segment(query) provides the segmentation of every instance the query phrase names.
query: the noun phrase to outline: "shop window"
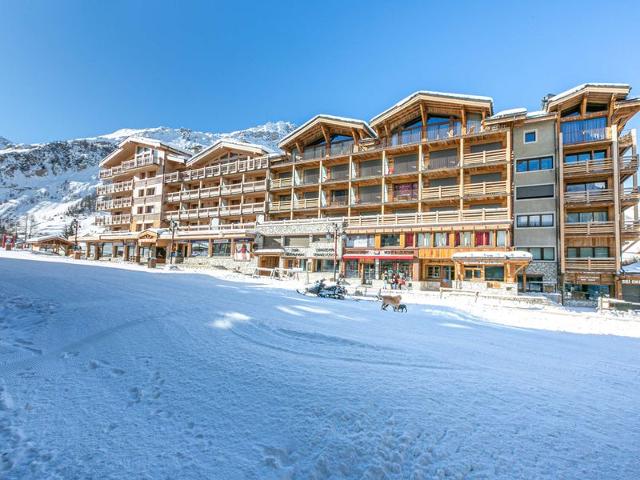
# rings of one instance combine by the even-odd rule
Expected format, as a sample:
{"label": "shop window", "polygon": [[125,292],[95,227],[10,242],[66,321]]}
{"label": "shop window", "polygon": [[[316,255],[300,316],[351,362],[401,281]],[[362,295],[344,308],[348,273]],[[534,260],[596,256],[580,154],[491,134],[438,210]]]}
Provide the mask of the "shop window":
{"label": "shop window", "polygon": [[350,248],[369,248],[374,247],[375,243],[374,235],[349,235],[346,240],[346,246]]}
{"label": "shop window", "polygon": [[359,278],[358,261],[356,260],[347,260],[345,266],[345,274],[346,278]]}
{"label": "shop window", "polygon": [[212,252],[212,256],[217,257],[226,257],[231,256],[231,252],[230,243],[228,240],[214,240]]}
{"label": "shop window", "polygon": [[465,280],[470,281],[474,281],[481,280],[482,276],[482,269],[479,267],[465,267],[464,270],[464,276]]}
{"label": "shop window", "polygon": [[427,278],[434,279],[440,279],[441,277],[441,267],[439,266],[428,266],[427,269]]}
{"label": "shop window", "polygon": [[[334,270],[334,262],[333,260],[329,260],[323,259],[322,260],[318,259],[317,261],[316,259],[316,271],[319,272],[333,272]],[[338,268],[336,269],[339,270],[339,261],[337,264]]]}
{"label": "shop window", "polygon": [[523,275],[518,275],[517,282],[518,280],[518,288],[520,291],[533,292],[537,292],[539,293],[544,291],[544,284],[542,275],[526,275],[526,289],[524,289]]}
{"label": "shop window", "polygon": [[204,257],[208,256],[208,241],[200,240],[191,241],[191,257]]}
{"label": "shop window", "polygon": [[504,266],[485,266],[485,280],[490,281],[504,281]]}

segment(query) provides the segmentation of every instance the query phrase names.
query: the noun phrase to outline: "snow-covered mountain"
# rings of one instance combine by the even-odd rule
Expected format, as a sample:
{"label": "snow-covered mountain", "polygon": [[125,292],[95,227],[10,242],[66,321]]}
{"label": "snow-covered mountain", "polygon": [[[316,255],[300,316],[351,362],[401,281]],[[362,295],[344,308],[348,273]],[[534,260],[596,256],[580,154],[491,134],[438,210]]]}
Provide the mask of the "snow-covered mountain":
{"label": "snow-covered mountain", "polygon": [[28,230],[31,235],[61,233],[74,217],[79,217],[83,231],[93,230],[92,219],[95,208],[95,188],[98,183],[98,167],[100,160],[114,150],[118,143],[131,136],[153,138],[186,150],[195,151],[207,146],[222,138],[228,138],[263,145],[269,150],[276,151],[278,141],[295,128],[291,122],[277,121],[242,130],[226,133],[199,132],[184,128],[159,127],[144,129],[121,129],[109,134],[96,137],[27,145],[23,144],[17,145],[0,136],[0,227],[8,228],[17,224],[21,232]]}

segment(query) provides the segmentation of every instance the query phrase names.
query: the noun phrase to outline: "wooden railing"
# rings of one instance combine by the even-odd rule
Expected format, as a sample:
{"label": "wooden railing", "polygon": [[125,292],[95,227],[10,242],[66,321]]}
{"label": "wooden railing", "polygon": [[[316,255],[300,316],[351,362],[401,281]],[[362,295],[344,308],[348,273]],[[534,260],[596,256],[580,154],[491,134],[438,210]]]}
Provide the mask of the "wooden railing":
{"label": "wooden railing", "polygon": [[507,222],[511,221],[506,208],[495,208],[491,209],[463,210],[406,214],[383,215],[351,217],[347,219],[349,227],[392,226],[415,225],[431,225],[463,223]]}
{"label": "wooden railing", "polygon": [[137,155],[134,159],[122,162],[121,166],[123,170],[130,170],[151,165],[160,165],[160,160],[156,157],[155,157],[150,153],[145,154]]}
{"label": "wooden railing", "polygon": [[640,188],[636,187],[627,187],[623,189],[622,194],[622,200],[625,202],[636,202],[640,201]]}
{"label": "wooden railing", "polygon": [[244,158],[233,161],[196,169],[179,172],[174,172],[169,174],[165,174],[164,179],[165,183],[172,183],[182,181],[188,181],[195,180],[217,176],[243,172],[267,168],[269,165],[269,157],[258,157],[256,158]]}
{"label": "wooden railing", "polygon": [[346,196],[343,198],[337,198],[331,199],[324,205],[323,206],[324,208],[331,207],[345,207],[349,205],[349,202],[347,197]]}
{"label": "wooden railing", "polygon": [[125,198],[120,198],[108,200],[100,201],[96,202],[96,210],[101,211],[114,209],[121,208],[126,208],[131,207],[132,203],[132,197],[123,197]]}
{"label": "wooden railing", "polygon": [[133,190],[133,180],[127,181],[102,185],[98,185],[96,191],[98,195],[106,195]]}
{"label": "wooden railing", "polygon": [[165,219],[170,220],[186,219],[209,218],[218,216],[220,211],[219,207],[204,207],[202,208],[187,209],[168,211],[165,214]]}
{"label": "wooden railing", "polygon": [[468,153],[464,155],[464,166],[467,167],[505,162],[507,162],[509,152],[505,149],[499,149],[497,150],[484,151],[476,153]]}
{"label": "wooden railing", "polygon": [[616,268],[616,263],[615,258],[609,257],[596,258],[589,257],[585,258],[565,258],[565,266],[567,271],[592,272],[614,272]]}
{"label": "wooden railing", "polygon": [[465,197],[501,196],[507,195],[507,186],[506,181],[496,181],[494,182],[487,182],[467,184],[464,185],[464,193]]}
{"label": "wooden railing", "polygon": [[290,211],[292,207],[292,203],[291,199],[286,201],[276,201],[270,202],[269,206],[269,210],[272,212],[277,212]]}
{"label": "wooden railing", "polygon": [[614,235],[614,221],[602,221],[600,222],[570,223],[565,224],[565,235],[569,236]]}
{"label": "wooden railing", "polygon": [[638,155],[626,155],[620,158],[620,170],[630,173],[634,173],[638,168],[639,163],[638,162]]}
{"label": "wooden railing", "polygon": [[563,167],[564,175],[567,176],[583,175],[588,174],[607,174],[611,172],[613,168],[613,162],[611,158],[607,158],[603,159],[597,159],[572,163],[565,163]]}
{"label": "wooden railing", "polygon": [[103,217],[96,217],[95,221],[95,225],[99,226],[116,225],[120,225],[129,224],[131,221],[131,214],[123,214],[121,215],[115,215]]}
{"label": "wooden railing", "polygon": [[270,184],[271,188],[284,188],[291,187],[292,185],[292,177],[288,177],[284,178],[278,178],[272,179],[270,180]]}
{"label": "wooden railing", "polygon": [[252,203],[239,205],[220,206],[219,211],[220,216],[239,215],[246,214],[263,213],[265,210],[265,202],[259,202],[257,203]]}
{"label": "wooden railing", "polygon": [[202,231],[223,233],[244,232],[255,230],[256,222],[250,222],[246,223],[235,223],[212,225],[202,225],[182,226],[178,228],[178,231],[183,232],[198,232]]}
{"label": "wooden railing", "polygon": [[422,201],[435,201],[445,199],[460,198],[460,189],[459,185],[453,185],[451,186],[445,186],[427,187],[422,190]]}
{"label": "wooden railing", "polygon": [[319,199],[317,198],[301,198],[303,199],[298,199],[296,200],[294,205],[296,209],[318,208],[319,206]]}
{"label": "wooden railing", "polygon": [[600,190],[591,190],[575,192],[564,192],[565,203],[590,203],[612,201],[613,199],[613,191],[610,189],[604,189]]}
{"label": "wooden railing", "polygon": [[640,220],[636,221],[632,220],[628,220],[623,223],[621,231],[624,236],[628,239],[640,239]]}

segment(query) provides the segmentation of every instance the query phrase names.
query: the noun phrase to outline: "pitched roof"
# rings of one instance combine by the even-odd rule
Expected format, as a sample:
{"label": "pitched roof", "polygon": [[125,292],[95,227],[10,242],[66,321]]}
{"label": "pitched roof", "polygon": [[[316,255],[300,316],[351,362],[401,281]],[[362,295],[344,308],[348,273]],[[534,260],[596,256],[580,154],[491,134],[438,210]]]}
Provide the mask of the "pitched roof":
{"label": "pitched roof", "polygon": [[337,116],[325,114],[318,114],[297,128],[281,139],[278,145],[281,149],[283,145],[285,145],[292,139],[303,133],[317,124],[323,121],[330,123],[335,123],[342,124],[357,128],[361,128],[365,130],[373,137],[377,136],[375,132],[366,121],[358,119]]}
{"label": "pitched roof", "polygon": [[233,149],[242,150],[260,155],[266,155],[270,153],[263,145],[248,143],[230,139],[219,139],[211,145],[193,156],[187,161],[188,164],[192,164],[203,158],[207,155],[217,150],[226,148]]}
{"label": "pitched roof", "polygon": [[188,157],[192,157],[192,152],[182,149],[173,145],[162,142],[157,140],[144,137],[128,137],[128,138],[120,142],[117,149],[112,152],[101,160],[100,165],[104,164],[120,153],[127,144],[132,143],[137,143],[150,146],[156,148],[162,148],[174,152],[181,156]]}

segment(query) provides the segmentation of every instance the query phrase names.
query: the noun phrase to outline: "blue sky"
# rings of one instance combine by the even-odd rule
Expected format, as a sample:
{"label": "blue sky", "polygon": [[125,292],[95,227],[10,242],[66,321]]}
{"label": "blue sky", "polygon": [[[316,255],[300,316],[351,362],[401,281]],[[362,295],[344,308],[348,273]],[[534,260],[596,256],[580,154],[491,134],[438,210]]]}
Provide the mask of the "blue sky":
{"label": "blue sky", "polygon": [[[521,106],[538,110],[541,96],[589,81],[629,82],[640,96],[640,60],[637,54],[640,2],[565,1],[539,2],[424,2],[328,1],[318,2],[254,1],[217,3],[212,1],[41,1],[0,0],[0,134],[16,142],[35,142],[97,135],[121,128],[168,126],[210,131],[231,131],[274,120],[288,120],[299,123],[320,112],[368,119],[415,90],[428,89],[493,96],[496,110]],[[615,17],[603,17],[603,11],[616,12]]]}

